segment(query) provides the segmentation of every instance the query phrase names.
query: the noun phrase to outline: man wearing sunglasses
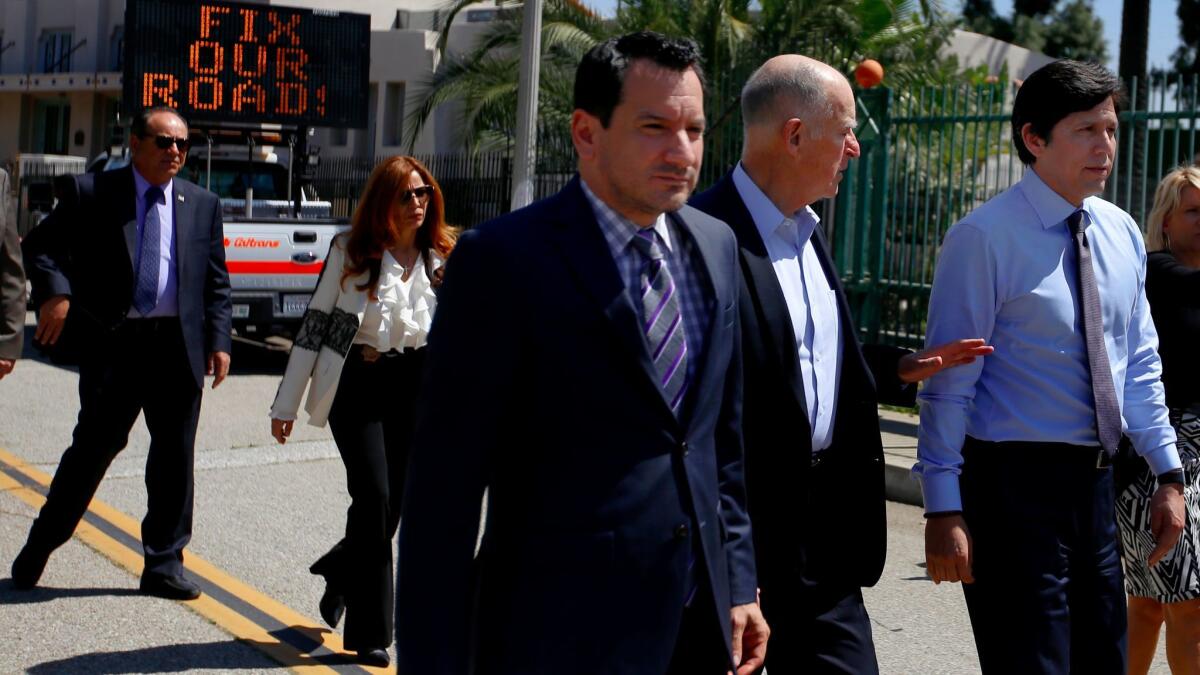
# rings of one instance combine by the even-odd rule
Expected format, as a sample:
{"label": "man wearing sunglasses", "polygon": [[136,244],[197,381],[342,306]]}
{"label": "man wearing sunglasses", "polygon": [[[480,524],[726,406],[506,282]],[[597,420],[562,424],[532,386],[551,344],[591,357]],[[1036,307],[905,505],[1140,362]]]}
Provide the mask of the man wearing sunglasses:
{"label": "man wearing sunglasses", "polygon": [[229,279],[225,264],[220,203],[216,195],[175,177],[187,157],[187,123],[171,108],[150,108],[135,117],[131,129],[132,167],[70,179],[55,211],[25,239],[23,249],[39,317],[34,341],[79,360],[80,411],[72,442],[61,459],[42,510],[11,570],[15,588],[35,587],[52,551],[70,538],[113,457],[125,446],[133,423],[142,412],[151,436],[146,469],[148,508],[141,532],[146,562],[140,585],[142,593],[177,600],[198,598],[201,589],[183,575],[183,550],[191,537],[193,502],[193,451],[205,373],[213,376],[214,389],[228,373],[231,340],[231,308]]}

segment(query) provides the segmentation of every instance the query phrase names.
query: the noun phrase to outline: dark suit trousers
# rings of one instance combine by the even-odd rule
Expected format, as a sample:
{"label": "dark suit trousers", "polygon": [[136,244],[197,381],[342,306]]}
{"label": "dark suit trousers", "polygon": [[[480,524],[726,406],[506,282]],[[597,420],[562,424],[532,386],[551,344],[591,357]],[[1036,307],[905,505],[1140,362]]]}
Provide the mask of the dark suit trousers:
{"label": "dark suit trousers", "polygon": [[425,355],[424,349],[365,363],[357,346],[348,355],[329,416],[329,424],[346,469],[348,489],[351,499],[344,538],[312,566],[315,573],[323,574],[344,593],[346,608],[344,645],[352,651],[387,647],[393,640],[394,587],[392,541],[399,522],[408,457],[414,426],[414,413]]}
{"label": "dark suit trousers", "polygon": [[106,345],[93,345],[79,367],[80,411],[71,446],[63,454],[44,505],[31,530],[28,545],[47,554],[70,539],[113,458],[127,445],[129,431],[140,413],[144,413],[151,439],[146,466],[145,480],[148,496],[147,514],[141,525],[146,572],[171,575],[182,573],[183,550],[191,538],[193,511],[193,467],[194,445],[202,395],[188,363],[179,321],[175,319],[127,320]]}
{"label": "dark suit trousers", "polygon": [[723,634],[718,633],[711,619],[715,611],[711,592],[707,590],[709,585],[707,579],[703,579],[697,592],[690,605],[684,608],[680,629],[670,664],[665,675],[724,675],[729,670],[728,657],[726,653]]}
{"label": "dark suit trousers", "polygon": [[[759,558],[762,609],[771,631],[766,660],[769,675],[791,675],[803,673],[869,675],[879,672],[870,622],[860,587],[842,579],[843,562],[837,555],[846,548],[838,541],[841,536],[853,536],[837,518],[820,516],[829,513],[830,506],[845,498],[846,485],[853,484],[830,454],[826,462],[812,468],[808,480],[805,531],[799,544],[803,550],[804,569],[795,563],[800,557],[794,549],[794,538],[785,539],[786,552],[761,551]],[[835,453],[840,451],[834,446],[825,452]]]}
{"label": "dark suit trousers", "polygon": [[1096,469],[1096,449],[1063,444],[1014,442],[990,443],[969,438],[964,448],[964,467],[960,478],[964,516],[973,540],[973,583],[963,586],[983,672],[990,673],[1120,674],[1126,670],[1126,609],[1114,511],[1112,469]]}

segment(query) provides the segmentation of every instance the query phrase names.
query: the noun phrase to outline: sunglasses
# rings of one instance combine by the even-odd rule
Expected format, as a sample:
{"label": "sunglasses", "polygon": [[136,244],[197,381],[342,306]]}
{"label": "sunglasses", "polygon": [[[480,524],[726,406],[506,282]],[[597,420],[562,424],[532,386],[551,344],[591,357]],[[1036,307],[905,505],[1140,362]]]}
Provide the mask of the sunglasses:
{"label": "sunglasses", "polygon": [[425,201],[435,192],[435,188],[431,185],[427,185],[406,190],[400,196],[400,203],[405,204],[409,202],[414,196],[421,201]]}
{"label": "sunglasses", "polygon": [[190,148],[190,138],[177,138],[167,135],[157,135],[153,137],[155,145],[162,150],[167,150],[174,144],[181,153],[186,152]]}

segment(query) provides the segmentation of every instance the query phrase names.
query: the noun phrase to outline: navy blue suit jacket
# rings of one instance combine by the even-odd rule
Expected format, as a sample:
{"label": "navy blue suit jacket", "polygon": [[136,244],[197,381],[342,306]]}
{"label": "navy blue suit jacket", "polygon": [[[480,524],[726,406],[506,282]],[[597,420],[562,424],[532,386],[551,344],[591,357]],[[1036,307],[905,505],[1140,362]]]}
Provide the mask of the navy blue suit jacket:
{"label": "navy blue suit jacket", "polygon": [[746,451],[746,471],[759,571],[765,595],[772,579],[789,584],[799,579],[844,590],[875,584],[882,572],[886,548],[886,522],[882,448],[877,409],[879,399],[897,405],[913,405],[916,388],[901,382],[897,374],[897,360],[909,351],[891,346],[862,345],[822,229],[818,227],[810,240],[837,300],[843,340],[842,366],[832,443],[821,479],[841,483],[854,496],[837,505],[838,517],[831,517],[828,511],[814,512],[805,508],[811,461],[811,432],[790,314],[766,246],[729,173],[708,190],[694,197],[691,205],[728,223],[737,237],[743,280],[740,303],[746,399],[743,427]]}
{"label": "navy blue suit jacket", "polygon": [[[668,215],[696,242],[715,301],[712,325],[681,422],[672,414],[657,382],[635,306],[576,178],[557,195],[466,232],[450,257],[429,342],[428,364],[409,469],[400,537],[397,637],[401,672],[423,674],[663,675],[671,658],[685,601],[692,538],[698,536],[702,553],[697,577],[709,585],[717,608],[712,620],[729,643],[729,607],[755,601],[756,579],[742,475],[737,259],[734,237],[724,224],[689,207]],[[487,488],[486,527],[475,559],[481,499]]]}
{"label": "navy blue suit jacket", "polygon": [[[137,242],[136,190],[132,166],[112,171],[81,175],[58,183],[62,190],[57,208],[22,242],[27,274],[32,283],[34,304],[38,308],[47,298],[60,294],[72,296],[59,350],[81,359],[104,351],[116,328],[124,321],[132,303]],[[173,180],[176,252],[174,257],[178,278],[178,309],[188,361],[198,386],[202,386],[208,352],[217,351],[230,352],[232,311],[229,276],[226,267],[220,202],[215,194],[177,177]]]}

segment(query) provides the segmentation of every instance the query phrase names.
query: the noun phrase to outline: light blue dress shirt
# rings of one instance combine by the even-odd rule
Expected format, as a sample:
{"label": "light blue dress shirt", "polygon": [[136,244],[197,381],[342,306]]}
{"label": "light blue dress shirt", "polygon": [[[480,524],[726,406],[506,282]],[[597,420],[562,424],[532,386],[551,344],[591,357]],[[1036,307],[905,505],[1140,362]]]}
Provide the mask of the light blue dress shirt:
{"label": "light blue dress shirt", "polygon": [[[1051,189],[1031,167],[1018,184],[979,207],[950,229],[940,252],[930,301],[926,345],[937,345],[964,338],[985,337],[996,351],[967,365],[944,370],[928,380],[920,395],[921,413],[915,474],[921,479],[927,512],[961,510],[959,476],[962,463],[961,451],[966,435],[985,441],[1027,441],[1099,446],[1081,313],[1077,299],[1077,256],[1065,220],[1076,208]],[[1144,292],[1146,254],[1140,231],[1130,215],[1098,197],[1089,197],[1082,202],[1102,309],[1104,337],[1126,433],[1156,474],[1181,467],[1161,384],[1157,337]],[[1036,458],[1022,457],[1013,461],[1030,462],[1028,470],[1037,471]]]}
{"label": "light blue dress shirt", "polygon": [[789,217],[784,215],[753,181],[739,162],[733,173],[733,181],[763,240],[787,304],[793,330],[812,435],[811,446],[814,453],[828,448],[832,441],[842,358],[842,340],[836,294],[826,278],[816,251],[809,243],[820,219],[808,206]]}
{"label": "light blue dress shirt", "polygon": [[[147,206],[145,194],[151,185],[134,167],[133,171],[136,189],[136,199],[138,255],[140,258],[142,235],[147,209],[154,208],[158,211],[160,226],[159,267],[157,304],[153,310],[144,317],[131,306],[128,316],[132,318],[144,318],[178,316],[178,301],[177,297],[178,275],[174,262],[175,252],[175,240],[173,179],[160,186],[163,192],[162,202]],[[139,265],[136,258],[134,264],[135,275]]]}

